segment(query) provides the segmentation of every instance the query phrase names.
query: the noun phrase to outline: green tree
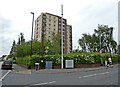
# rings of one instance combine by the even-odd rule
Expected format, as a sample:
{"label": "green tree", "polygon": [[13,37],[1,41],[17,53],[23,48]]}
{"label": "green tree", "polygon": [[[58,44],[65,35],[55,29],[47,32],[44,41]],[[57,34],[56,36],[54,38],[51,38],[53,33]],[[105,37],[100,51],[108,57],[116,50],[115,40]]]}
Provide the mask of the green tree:
{"label": "green tree", "polygon": [[25,42],[24,34],[22,33],[20,33],[20,38],[21,42],[20,40],[21,44]]}
{"label": "green tree", "polygon": [[98,29],[95,29],[93,34],[92,35],[88,34],[83,34],[81,39],[78,40],[78,42],[81,47],[83,51],[87,51],[92,52],[103,50],[104,52],[111,53],[111,52],[115,53],[118,51],[116,50],[117,44],[116,42],[113,38],[113,29],[111,26],[110,28],[106,25],[98,25]]}
{"label": "green tree", "polygon": [[10,55],[13,55],[15,51],[15,49],[16,43],[14,39],[13,42],[10,52]]}
{"label": "green tree", "polygon": [[61,42],[60,35],[58,34],[53,34],[50,48],[51,49],[51,53],[54,54],[60,54],[61,45],[60,40]]}
{"label": "green tree", "polygon": [[16,43],[20,45],[26,42],[25,41],[25,40],[23,32],[22,34],[21,32],[18,38],[18,43]]}
{"label": "green tree", "polygon": [[120,45],[118,45],[118,54],[120,54]]}

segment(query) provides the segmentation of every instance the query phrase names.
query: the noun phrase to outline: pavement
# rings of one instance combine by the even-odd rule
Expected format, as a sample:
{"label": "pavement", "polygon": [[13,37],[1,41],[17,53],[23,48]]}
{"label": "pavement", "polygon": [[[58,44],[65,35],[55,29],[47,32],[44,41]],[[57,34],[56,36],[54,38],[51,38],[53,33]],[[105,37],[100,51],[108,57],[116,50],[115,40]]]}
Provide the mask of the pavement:
{"label": "pavement", "polygon": [[[35,69],[27,69],[24,67],[20,66],[16,64],[13,65],[13,70],[15,73],[24,74],[30,74],[35,73],[48,74],[53,74],[64,73],[68,73],[66,74],[70,73],[81,72],[79,71],[83,72],[81,71],[86,72],[84,71],[88,72],[86,71],[92,71],[102,69],[107,67],[103,66],[91,68],[81,68],[67,69],[41,69],[36,71]],[[115,65],[119,65],[117,64],[113,65],[113,68]]]}

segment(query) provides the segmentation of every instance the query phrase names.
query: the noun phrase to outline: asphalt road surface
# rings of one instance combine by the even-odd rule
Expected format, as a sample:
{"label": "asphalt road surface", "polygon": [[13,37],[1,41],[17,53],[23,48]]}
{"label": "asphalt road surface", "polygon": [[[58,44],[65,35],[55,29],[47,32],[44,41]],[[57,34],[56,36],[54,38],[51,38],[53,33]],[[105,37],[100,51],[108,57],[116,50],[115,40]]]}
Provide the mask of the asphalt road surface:
{"label": "asphalt road surface", "polygon": [[[2,62],[0,62],[0,78],[2,78],[2,72],[1,68]],[[2,86],[2,81],[0,81],[0,87]]]}
{"label": "asphalt road surface", "polygon": [[33,87],[39,85],[118,85],[118,65],[115,65],[111,68],[104,68],[106,67],[94,69],[93,68],[87,69],[69,69],[65,70],[67,69],[59,70],[61,69],[48,70],[50,69],[46,70],[41,70],[37,71],[33,70],[26,70],[20,71],[16,70],[16,69],[10,72],[6,75],[2,81],[2,85],[27,85],[28,87],[33,86]]}

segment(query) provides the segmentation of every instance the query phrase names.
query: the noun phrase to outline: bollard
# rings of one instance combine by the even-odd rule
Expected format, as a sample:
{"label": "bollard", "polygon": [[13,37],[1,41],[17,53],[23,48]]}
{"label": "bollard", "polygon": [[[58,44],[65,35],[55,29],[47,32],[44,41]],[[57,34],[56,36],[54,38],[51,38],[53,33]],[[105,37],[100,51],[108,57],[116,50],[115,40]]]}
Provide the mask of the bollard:
{"label": "bollard", "polygon": [[35,63],[35,67],[36,71],[39,70],[39,63]]}

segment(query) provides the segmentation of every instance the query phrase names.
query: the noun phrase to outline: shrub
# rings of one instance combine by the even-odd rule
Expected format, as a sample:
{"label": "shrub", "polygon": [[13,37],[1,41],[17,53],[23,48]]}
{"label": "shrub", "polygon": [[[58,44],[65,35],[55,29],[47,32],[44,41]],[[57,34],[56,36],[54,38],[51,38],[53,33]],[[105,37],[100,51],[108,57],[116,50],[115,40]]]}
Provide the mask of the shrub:
{"label": "shrub", "polygon": [[[112,54],[102,53],[103,54],[96,52],[92,53],[88,52],[89,53],[85,52],[87,53],[83,52],[84,53],[79,52],[81,53],[76,53],[64,54],[64,60],[71,59],[73,59],[75,62],[75,64],[99,64],[102,62],[100,61],[102,57],[103,63],[108,57],[112,57],[113,63],[118,63],[116,62],[120,61],[120,55],[116,54]],[[43,59],[42,56],[36,55],[32,55],[32,57],[28,56],[22,57],[17,57],[16,61],[17,61],[18,64],[30,65],[34,67],[35,62],[40,62],[41,64],[41,60],[43,60],[45,65],[45,61],[53,61],[54,66],[55,65],[57,65],[61,64],[61,55],[45,55]]]}

